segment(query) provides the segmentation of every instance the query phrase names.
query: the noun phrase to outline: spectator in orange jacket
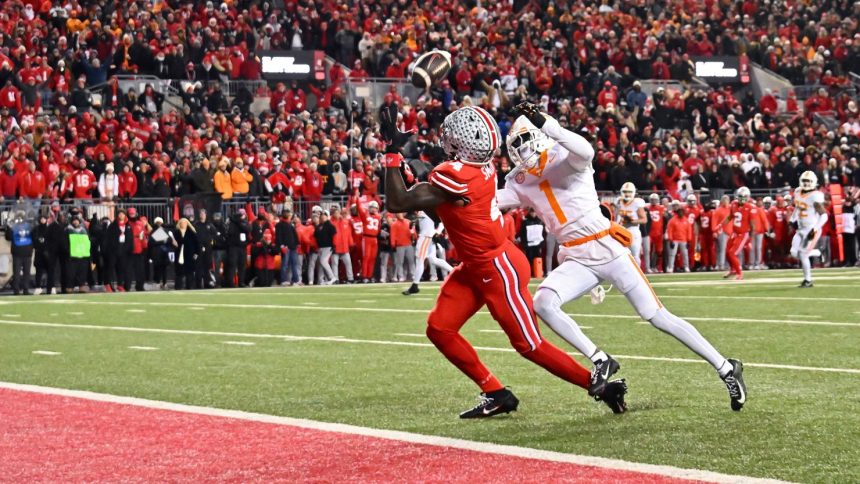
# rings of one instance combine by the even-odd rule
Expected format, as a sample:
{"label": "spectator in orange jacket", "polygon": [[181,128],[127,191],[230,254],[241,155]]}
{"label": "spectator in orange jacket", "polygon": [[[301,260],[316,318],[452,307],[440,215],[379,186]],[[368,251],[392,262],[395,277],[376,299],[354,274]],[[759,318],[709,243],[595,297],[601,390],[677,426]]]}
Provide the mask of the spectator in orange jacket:
{"label": "spectator in orange jacket", "polygon": [[334,252],[331,265],[336,280],[340,280],[339,273],[339,264],[343,262],[347,283],[354,283],[350,253],[350,248],[355,245],[352,221],[349,219],[345,209],[340,210],[334,206],[331,211],[331,221],[336,229],[336,234],[334,238]]}
{"label": "spectator in orange jacket", "polygon": [[684,265],[684,272],[690,272],[689,263],[688,250],[687,243],[691,239],[692,229],[683,209],[677,201],[672,203],[673,217],[668,221],[667,232],[669,243],[669,256],[667,266],[667,273],[673,272],[676,255],[680,249],[681,259]]}
{"label": "spectator in orange jacket", "polygon": [[233,196],[247,196],[250,188],[250,183],[253,179],[253,177],[244,166],[244,162],[240,159],[237,158],[234,163],[234,167],[230,174],[232,192]]}
{"label": "spectator in orange jacket", "polygon": [[213,177],[213,184],[216,191],[221,194],[221,198],[224,200],[230,200],[233,196],[233,191],[232,187],[231,174],[227,171],[228,165],[225,160],[218,161],[218,169]]}

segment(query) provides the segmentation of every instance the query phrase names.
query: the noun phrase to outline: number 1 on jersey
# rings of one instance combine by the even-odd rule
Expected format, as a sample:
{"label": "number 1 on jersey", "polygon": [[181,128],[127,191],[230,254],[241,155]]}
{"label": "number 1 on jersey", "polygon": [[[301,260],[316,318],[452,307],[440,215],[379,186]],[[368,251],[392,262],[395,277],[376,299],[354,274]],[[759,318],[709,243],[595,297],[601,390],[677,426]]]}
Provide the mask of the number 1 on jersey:
{"label": "number 1 on jersey", "polygon": [[558,202],[552,190],[552,188],[548,180],[543,180],[539,185],[540,190],[544,193],[552,209],[560,224],[563,225],[568,221]]}

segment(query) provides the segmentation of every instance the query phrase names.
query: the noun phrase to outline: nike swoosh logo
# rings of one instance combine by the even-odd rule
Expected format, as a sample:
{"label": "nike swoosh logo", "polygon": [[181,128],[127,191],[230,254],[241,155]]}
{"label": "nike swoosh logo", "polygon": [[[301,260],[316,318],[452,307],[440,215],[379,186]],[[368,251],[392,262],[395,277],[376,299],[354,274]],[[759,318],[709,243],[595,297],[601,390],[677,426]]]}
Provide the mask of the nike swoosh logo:
{"label": "nike swoosh logo", "polygon": [[491,408],[485,408],[483,409],[483,413],[484,415],[488,415],[493,412],[497,410],[501,406],[495,406]]}
{"label": "nike swoosh logo", "polygon": [[492,278],[487,279],[485,278],[482,279],[484,283],[488,283],[488,282],[492,281]]}

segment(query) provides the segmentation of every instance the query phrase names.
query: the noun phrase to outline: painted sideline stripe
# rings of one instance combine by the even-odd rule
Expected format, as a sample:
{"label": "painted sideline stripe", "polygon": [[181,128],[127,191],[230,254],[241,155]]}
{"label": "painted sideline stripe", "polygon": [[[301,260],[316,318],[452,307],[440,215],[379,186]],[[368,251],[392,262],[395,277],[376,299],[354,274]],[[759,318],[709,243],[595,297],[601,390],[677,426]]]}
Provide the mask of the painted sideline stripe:
{"label": "painted sideline stripe", "polygon": [[[428,309],[412,309],[368,307],[345,307],[263,304],[242,304],[216,303],[207,305],[211,307],[242,309],[286,309],[328,311],[347,311],[418,314],[427,315]],[[807,325],[860,327],[860,323],[825,321],[738,318],[706,317],[693,317],[679,316],[689,321],[714,322],[732,322],[757,323]],[[192,307],[200,305],[193,303],[171,302],[98,301],[78,301],[66,299],[59,299],[36,302],[33,304],[52,304],[129,305],[164,306]],[[576,318],[617,319],[628,319],[641,320],[638,315],[616,314],[568,313],[569,316]],[[489,311],[483,310],[475,314],[490,315]],[[684,296],[660,296],[663,298]]]}
{"label": "painted sideline stripe", "polygon": [[145,346],[128,346],[128,349],[138,350],[145,351],[151,351],[158,350],[158,348],[157,347]]}
{"label": "painted sideline stripe", "polygon": [[[396,346],[403,346],[435,348],[434,344],[428,343],[384,340],[373,340],[326,336],[302,336],[279,334],[244,333],[170,329],[96,325],[51,323],[8,320],[0,320],[0,324],[41,327],[84,329],[111,331],[120,331],[215,336],[225,336],[268,339],[279,339],[291,341],[319,341]],[[860,374],[860,369],[816,367],[762,363],[745,363],[744,366],[778,369],[856,374]],[[688,363],[707,363],[703,360],[695,359],[673,358],[644,356],[616,355],[620,357],[649,361],[666,361]],[[514,348],[507,348],[475,346],[475,350],[514,353]]]}
{"label": "painted sideline stripe", "polygon": [[370,428],[338,423],[332,423],[232,410],[189,405],[131,397],[6,382],[0,382],[0,387],[18,391],[58,396],[162,410],[290,426],[326,432],[334,432],[393,440],[403,442],[461,449],[486,453],[597,467],[608,469],[660,475],[670,477],[722,483],[746,483],[765,484],[786,482],[775,480],[725,474],[702,470],[681,468],[670,466],[630,462],[621,460],[572,454],[513,446],[397,431]]}
{"label": "painted sideline stripe", "polygon": [[253,346],[257,343],[245,341],[223,341],[222,343],[227,345],[246,346]]}

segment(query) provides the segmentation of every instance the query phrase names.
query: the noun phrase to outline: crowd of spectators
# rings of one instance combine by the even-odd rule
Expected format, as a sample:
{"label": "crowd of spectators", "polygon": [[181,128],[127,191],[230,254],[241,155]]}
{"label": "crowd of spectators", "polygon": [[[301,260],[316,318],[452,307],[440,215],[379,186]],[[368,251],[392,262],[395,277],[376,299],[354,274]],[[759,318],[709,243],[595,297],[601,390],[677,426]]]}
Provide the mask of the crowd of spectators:
{"label": "crowd of spectators", "polygon": [[[347,82],[376,76],[403,79],[417,54],[436,47],[452,53],[453,67],[447,80],[419,97],[403,98],[393,88],[382,102],[397,103],[405,128],[415,128],[427,147],[437,141],[437,128],[448,112],[464,105],[482,105],[495,115],[503,132],[511,126],[508,107],[527,97],[570,128],[589,135],[596,146],[595,177],[599,189],[616,191],[624,181],[680,199],[692,190],[731,191],[740,186],[777,189],[796,185],[800,172],[813,169],[823,184],[859,185],[860,113],[849,73],[860,73],[860,5],[847,0],[807,4],[783,1],[704,2],[643,0],[474,2],[340,1],[255,2],[244,0],[197,2],[166,0],[107,2],[3,0],[0,20],[0,195],[5,200],[160,198],[216,191],[227,201],[266,196],[278,210],[302,201],[295,211],[306,219],[309,206],[361,190],[363,204],[384,194],[376,155],[382,148],[367,100],[349,100]],[[816,85],[816,92],[804,102],[767,93],[759,100],[735,84],[693,89],[691,56],[742,55],[798,84]],[[258,92],[244,87],[227,94],[225,80],[260,80],[259,50],[320,49],[336,59],[325,81],[270,83],[268,109],[251,109]],[[136,74],[178,80],[180,103],[174,103],[154,84],[137,91],[121,87],[116,76]],[[639,79],[677,80],[685,88],[643,92]],[[501,181],[512,166],[502,150],[496,160]],[[439,155],[427,149],[414,155],[431,164]]]}

